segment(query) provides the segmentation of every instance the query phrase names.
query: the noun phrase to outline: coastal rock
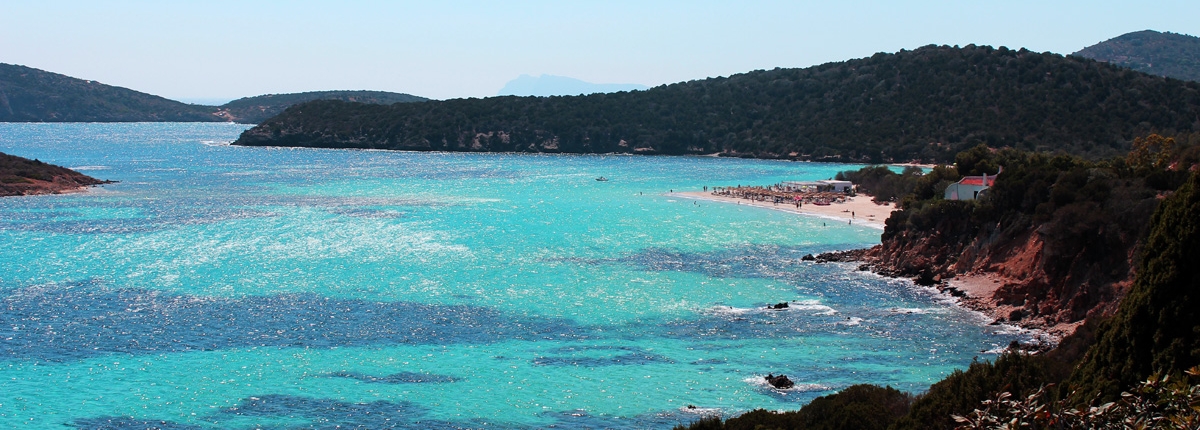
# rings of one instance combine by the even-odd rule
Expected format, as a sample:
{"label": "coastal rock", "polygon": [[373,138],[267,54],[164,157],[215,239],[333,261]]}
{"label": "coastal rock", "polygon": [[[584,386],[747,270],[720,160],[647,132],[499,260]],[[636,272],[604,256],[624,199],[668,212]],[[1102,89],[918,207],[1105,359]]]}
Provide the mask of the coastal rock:
{"label": "coastal rock", "polygon": [[822,253],[814,256],[813,260],[819,263],[838,262],[852,262],[863,261],[864,258],[870,250],[866,249],[854,249],[856,250],[839,251]]}
{"label": "coastal rock", "polygon": [[786,389],[791,388],[796,384],[784,375],[780,375],[776,376],[772,374],[764,377],[769,384],[775,388],[780,389]]}
{"label": "coastal rock", "polygon": [[[1133,279],[1132,261],[1097,260],[1088,253],[1067,254],[1049,248],[1042,225],[1033,223],[996,231],[997,226],[969,226],[956,219],[944,219],[922,232],[888,226],[879,245],[866,250],[822,254],[816,257],[817,261],[858,261],[880,275],[901,278],[908,278],[921,285],[941,285],[944,280],[964,275],[993,279],[997,286],[990,288],[986,294],[973,296],[962,290],[947,286],[938,289],[961,299],[963,305],[990,315],[992,319],[1012,321],[1024,327],[1046,329],[1058,335],[1070,334],[1088,315],[1111,315]],[[1129,260],[1134,255],[1130,247]]]}

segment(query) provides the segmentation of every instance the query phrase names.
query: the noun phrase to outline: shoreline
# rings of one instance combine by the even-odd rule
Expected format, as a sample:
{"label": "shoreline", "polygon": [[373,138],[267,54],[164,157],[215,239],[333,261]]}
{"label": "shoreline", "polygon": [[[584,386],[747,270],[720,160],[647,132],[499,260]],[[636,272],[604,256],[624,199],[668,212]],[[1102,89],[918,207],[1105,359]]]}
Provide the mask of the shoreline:
{"label": "shoreline", "polygon": [[104,184],[95,184],[93,185],[63,186],[40,186],[10,187],[0,190],[0,197],[15,197],[34,196],[57,195],[83,194],[92,192],[92,188],[98,185]]}
{"label": "shoreline", "polygon": [[[1016,308],[1012,306],[1000,305],[994,295],[1002,286],[1014,282],[993,273],[974,273],[970,274],[958,274],[951,278],[944,279],[930,286],[946,296],[954,298],[955,305],[980,314],[995,324],[1005,324],[1032,333],[1038,344],[1029,346],[1043,350],[1048,342],[1052,348],[1064,337],[1074,331],[1083,322],[1063,323],[1049,326],[1028,322],[1011,321],[1012,313]],[[866,195],[860,195],[843,203],[833,203],[825,206],[809,204],[803,205],[798,209],[792,205],[717,195],[704,191],[669,192],[666,196],[731,204],[743,205],[832,220],[860,226],[883,230],[888,216],[897,209],[894,204],[877,205]],[[837,252],[843,256],[824,260],[863,263],[869,267],[871,272],[881,276],[898,279],[911,279],[904,276],[897,276],[879,268],[877,261],[867,255],[870,248]],[[821,256],[817,256],[817,262],[823,262]]]}
{"label": "shoreline", "polygon": [[996,292],[1005,285],[1014,282],[1009,279],[994,273],[972,273],[970,274],[959,274],[952,278],[946,279],[935,287],[944,292],[959,297],[962,306],[980,313],[988,317],[995,323],[1007,324],[1023,329],[1041,333],[1051,338],[1052,347],[1084,324],[1085,320],[1068,323],[1060,323],[1053,325],[1049,325],[1027,322],[1022,318],[1018,321],[1013,321],[1013,312],[1021,312],[1020,308],[1010,305],[1000,305],[995,296]]}
{"label": "shoreline", "polygon": [[732,204],[744,205],[843,222],[852,225],[863,226],[880,230],[884,229],[885,221],[896,208],[892,203],[881,205],[872,202],[869,196],[863,195],[847,199],[846,203],[832,203],[826,206],[810,204],[803,205],[799,208],[785,203],[777,204],[768,202],[716,195],[706,191],[687,191],[681,192],[666,193],[667,196]]}

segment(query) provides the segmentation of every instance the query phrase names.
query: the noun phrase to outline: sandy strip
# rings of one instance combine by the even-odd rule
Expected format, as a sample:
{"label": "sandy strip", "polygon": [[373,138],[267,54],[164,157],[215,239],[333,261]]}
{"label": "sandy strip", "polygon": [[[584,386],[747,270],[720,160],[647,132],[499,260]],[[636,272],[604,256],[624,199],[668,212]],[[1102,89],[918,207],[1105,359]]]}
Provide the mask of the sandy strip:
{"label": "sandy strip", "polygon": [[[960,304],[967,308],[980,312],[995,321],[1006,321],[1012,317],[1012,312],[1022,308],[1016,306],[999,304],[995,296],[996,292],[1003,286],[1008,284],[1021,283],[1016,280],[1009,279],[994,273],[972,273],[958,275],[945,281],[947,285],[965,294]],[[1025,318],[1018,323],[1007,322],[1038,334],[1037,338],[1041,341],[1051,345],[1056,344],[1063,338],[1071,334],[1085,322],[1083,320],[1070,323],[1060,323],[1053,325],[1048,325],[1038,319]]]}
{"label": "sandy strip", "polygon": [[895,209],[893,204],[879,205],[874,203],[869,196],[862,195],[848,199],[846,203],[835,203],[825,206],[810,204],[804,204],[798,209],[792,204],[753,201],[731,197],[714,195],[710,192],[677,192],[668,194],[669,196],[752,206],[768,209],[819,217],[882,230],[885,221]]}

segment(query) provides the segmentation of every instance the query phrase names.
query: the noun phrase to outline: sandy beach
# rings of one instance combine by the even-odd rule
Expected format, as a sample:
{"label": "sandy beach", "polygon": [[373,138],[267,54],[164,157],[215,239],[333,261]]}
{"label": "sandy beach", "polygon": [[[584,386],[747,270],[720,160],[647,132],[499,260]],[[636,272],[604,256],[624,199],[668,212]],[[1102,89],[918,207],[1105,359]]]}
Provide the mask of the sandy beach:
{"label": "sandy beach", "polygon": [[771,202],[755,201],[732,197],[714,195],[710,192],[700,191],[696,192],[676,192],[667,195],[691,199],[753,206],[768,209],[824,218],[850,224],[863,226],[883,230],[885,221],[896,208],[893,204],[878,205],[872,202],[870,196],[862,195],[848,199],[843,203],[832,203],[826,206],[811,204],[806,204],[797,209],[794,205],[782,203],[776,204]]}

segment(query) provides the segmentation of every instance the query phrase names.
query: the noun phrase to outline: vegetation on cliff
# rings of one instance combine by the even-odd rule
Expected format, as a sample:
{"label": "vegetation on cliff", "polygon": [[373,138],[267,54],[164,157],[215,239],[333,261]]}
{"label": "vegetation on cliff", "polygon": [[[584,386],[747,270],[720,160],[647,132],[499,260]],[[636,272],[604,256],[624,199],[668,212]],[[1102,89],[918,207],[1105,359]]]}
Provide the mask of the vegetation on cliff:
{"label": "vegetation on cliff", "polygon": [[79,189],[86,186],[102,184],[108,182],[87,176],[69,169],[45,163],[38,160],[32,160],[7,154],[0,153],[0,196],[9,196],[43,194],[55,194]]}
{"label": "vegetation on cliff", "polygon": [[[1079,321],[1094,313],[1112,313],[1116,302],[1133,279],[1133,259],[1160,197],[1181,185],[1200,148],[1200,135],[1181,136],[1181,141],[1154,135],[1136,141],[1138,149],[1127,157],[1093,161],[1066,155],[1052,155],[1007,149],[994,151],[982,146],[958,154],[956,167],[938,167],[927,175],[894,180],[908,184],[913,190],[887,222],[881,245],[870,252],[881,270],[894,275],[933,279],[975,272],[992,272],[1012,280],[996,293],[997,304],[1014,307],[1010,320],[1034,320],[1044,327]],[[994,185],[978,201],[944,201],[942,190],[961,175],[997,174]]]}
{"label": "vegetation on cliff", "polygon": [[[1051,351],[1036,355],[1009,351],[992,362],[977,362],[939,382],[909,403],[902,417],[886,414],[880,409],[846,409],[887,422],[890,429],[945,428],[989,428],[1016,420],[1032,428],[1122,428],[1139,424],[1190,428],[1200,421],[1200,412],[1193,407],[1200,398],[1200,387],[1181,374],[1200,363],[1200,269],[1194,263],[1200,252],[1200,174],[1197,170],[1200,135],[1171,138],[1153,135],[1137,139],[1128,156],[1101,161],[980,147],[958,154],[956,166],[940,166],[925,175],[886,173],[874,166],[843,175],[873,181],[876,187],[911,187],[912,191],[900,201],[902,209],[891,217],[876,256],[892,268],[907,274],[972,267],[983,270],[1006,270],[1008,265],[1021,266],[1035,282],[1001,288],[1002,299],[1020,302],[1033,318],[1073,320],[1088,315],[1087,322]],[[757,411],[723,421],[712,418],[690,428],[804,428],[795,417],[804,416],[806,407],[796,412],[769,414]],[[995,184],[979,201],[945,201],[940,191],[960,174],[998,173]],[[1035,236],[1042,245],[1037,261],[1011,263],[1013,242],[1025,242]],[[1133,275],[1132,287],[1111,318],[1105,316],[1106,303],[1115,303],[1122,292],[1112,290]],[[838,394],[824,397],[826,403],[839,404]],[[823,410],[822,415],[849,413],[837,410]],[[935,253],[949,256],[943,259],[926,257]],[[1130,270],[1133,255],[1137,270]]]}
{"label": "vegetation on cliff", "polygon": [[1200,174],[1193,174],[1187,182],[1161,204],[1153,218],[1151,231],[1141,254],[1138,276],[1116,316],[1100,327],[1097,342],[1071,380],[1084,398],[1099,396],[1106,400],[1116,400],[1121,391],[1157,372],[1178,372],[1200,364],[1200,267],[1196,264],[1200,251]]}
{"label": "vegetation on cliff", "polygon": [[947,162],[958,152],[979,144],[1042,151],[1061,150],[1094,158],[1123,154],[1134,137],[1156,131],[1172,134],[1200,130],[1200,84],[1164,79],[1081,58],[970,45],[962,48],[935,46],[800,69],[778,69],[666,85],[643,91],[568,97],[498,97],[377,106],[327,101],[300,104],[242,134],[237,145],[332,147],[414,150],[669,154],[696,154],[876,162],[919,160]]}
{"label": "vegetation on cliff", "polygon": [[1200,81],[1200,37],[1173,33],[1145,30],[1125,34],[1088,47],[1071,55],[1097,60],[1154,75],[1190,81]]}
{"label": "vegetation on cliff", "polygon": [[758,409],[723,421],[720,417],[708,417],[688,426],[677,426],[676,430],[734,430],[789,429],[832,430],[838,429],[885,430],[892,423],[906,414],[912,401],[912,396],[890,387],[881,387],[863,384],[851,386],[836,394],[816,398],[798,411],[784,412],[775,412]]}

